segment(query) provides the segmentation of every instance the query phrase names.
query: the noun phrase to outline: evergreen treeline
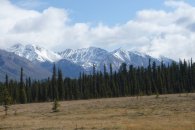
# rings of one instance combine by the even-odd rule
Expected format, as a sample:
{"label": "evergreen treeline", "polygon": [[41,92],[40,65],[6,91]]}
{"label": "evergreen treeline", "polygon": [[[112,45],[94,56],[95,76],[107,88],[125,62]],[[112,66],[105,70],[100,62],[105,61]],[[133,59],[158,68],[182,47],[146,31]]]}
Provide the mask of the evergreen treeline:
{"label": "evergreen treeline", "polygon": [[57,71],[55,64],[53,67],[53,73],[52,77],[46,80],[42,81],[31,81],[31,78],[23,79],[23,69],[21,69],[20,82],[10,80],[6,74],[5,83],[0,83],[0,101],[4,90],[8,91],[9,95],[12,99],[12,103],[23,103],[40,102],[60,100],[71,100],[84,99],[97,98],[110,97],[131,96],[144,95],[159,94],[184,93],[195,92],[195,65],[192,61],[188,62],[185,61],[177,63],[174,62],[170,65],[167,66],[162,63],[160,66],[156,66],[155,62],[151,63],[149,60],[149,65],[147,68],[141,67],[133,67],[132,65],[128,66],[124,63],[121,66],[118,72],[114,72],[111,64],[108,70],[104,65],[104,72],[96,71],[95,65],[93,68],[93,71],[91,75],[81,73],[78,79],[63,78],[62,72],[59,68]]}

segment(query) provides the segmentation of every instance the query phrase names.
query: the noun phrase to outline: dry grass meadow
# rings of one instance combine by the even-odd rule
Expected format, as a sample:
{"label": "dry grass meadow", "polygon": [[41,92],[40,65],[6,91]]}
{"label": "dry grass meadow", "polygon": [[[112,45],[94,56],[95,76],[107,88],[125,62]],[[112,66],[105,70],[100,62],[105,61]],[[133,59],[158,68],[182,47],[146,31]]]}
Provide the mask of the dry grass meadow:
{"label": "dry grass meadow", "polygon": [[5,116],[2,107],[0,107],[0,129],[11,130],[87,130],[91,129],[96,130],[195,130],[195,92],[190,94],[186,94],[178,95],[180,94],[170,95],[162,95],[158,98],[154,98],[157,96],[145,96],[137,98],[137,97],[112,98],[106,99],[83,100],[77,101],[68,101],[60,102],[60,112],[52,113],[51,109],[52,107],[52,103],[37,103],[21,105],[15,105],[11,106],[9,112],[8,116]]}

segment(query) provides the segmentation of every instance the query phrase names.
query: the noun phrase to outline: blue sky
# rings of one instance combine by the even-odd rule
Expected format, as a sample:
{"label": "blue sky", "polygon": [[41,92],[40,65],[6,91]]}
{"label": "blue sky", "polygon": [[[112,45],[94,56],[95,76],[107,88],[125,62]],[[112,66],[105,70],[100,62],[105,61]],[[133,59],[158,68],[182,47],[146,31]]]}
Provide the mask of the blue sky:
{"label": "blue sky", "polygon": [[[110,26],[127,23],[126,22],[131,19],[132,19],[136,16],[136,12],[140,10],[147,9],[168,10],[171,8],[167,8],[164,4],[165,0],[11,0],[13,3],[24,8],[29,9],[33,9],[41,11],[51,6],[55,7],[60,8],[66,9],[69,13],[72,22],[90,22],[91,24],[95,24],[101,22]],[[195,4],[195,0],[185,0],[186,2],[191,4],[191,6]]]}
{"label": "blue sky", "polygon": [[54,51],[62,51],[68,48],[75,49],[84,48],[92,46],[99,47],[107,50],[112,51],[118,48],[122,48],[131,51],[138,51],[143,52],[155,57],[158,57],[162,55],[168,57],[178,60],[179,58],[184,59],[189,59],[192,57],[195,59],[195,10],[195,0],[0,0],[0,44],[0,48],[6,48],[17,43],[26,44],[35,44]]}

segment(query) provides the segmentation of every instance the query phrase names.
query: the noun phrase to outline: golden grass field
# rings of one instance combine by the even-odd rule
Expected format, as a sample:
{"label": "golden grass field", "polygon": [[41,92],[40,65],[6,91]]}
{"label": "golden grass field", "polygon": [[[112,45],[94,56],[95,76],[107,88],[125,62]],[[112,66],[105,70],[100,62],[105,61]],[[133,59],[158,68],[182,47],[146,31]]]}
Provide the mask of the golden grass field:
{"label": "golden grass field", "polygon": [[60,112],[52,113],[52,103],[37,103],[21,105],[13,105],[11,106],[7,116],[5,116],[3,111],[3,107],[0,107],[0,129],[13,130],[77,130],[84,130],[88,129],[99,130],[195,130],[195,93],[190,94],[180,94],[168,95],[160,95],[158,99],[154,94],[154,96],[130,97],[119,98],[99,99],[88,100],[72,101],[68,101],[60,102]]}

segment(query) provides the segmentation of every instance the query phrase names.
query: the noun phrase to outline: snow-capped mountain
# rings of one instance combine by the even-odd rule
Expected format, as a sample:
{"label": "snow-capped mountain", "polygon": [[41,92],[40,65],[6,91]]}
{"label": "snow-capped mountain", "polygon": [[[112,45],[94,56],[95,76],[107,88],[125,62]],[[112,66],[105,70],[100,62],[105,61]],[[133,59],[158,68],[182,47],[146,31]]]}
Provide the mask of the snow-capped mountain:
{"label": "snow-capped mountain", "polygon": [[121,48],[120,48],[116,50],[115,50],[112,52],[111,53],[117,58],[123,61],[124,62],[128,62],[126,61],[130,62],[131,62],[131,61],[134,56],[138,57],[142,57],[145,58],[149,56],[147,55],[146,54],[134,51],[133,52],[127,51]]}
{"label": "snow-capped mountain", "polygon": [[52,74],[51,72],[46,69],[42,67],[37,64],[34,64],[30,61],[25,58],[19,56],[13,53],[8,52],[3,50],[0,50],[0,81],[5,81],[5,77],[6,73],[8,75],[10,79],[19,80],[20,78],[20,72],[21,66],[24,70],[24,77],[26,78],[31,77],[33,79],[44,79],[51,76]]}
{"label": "snow-capped mountain", "polygon": [[[127,51],[123,49],[122,50],[121,48],[116,50],[112,52],[111,51],[112,55],[113,55],[123,63],[125,62],[126,63],[129,65],[132,65],[138,67],[136,66],[140,66],[147,67],[149,63],[149,58],[151,61],[152,62],[156,62],[156,64],[160,65],[161,61],[166,59],[158,59],[150,56],[144,53],[142,53],[135,51]],[[167,59],[165,62],[169,62]]]}
{"label": "snow-capped mountain", "polygon": [[48,61],[51,62],[55,62],[61,59],[61,56],[56,53],[53,52],[38,46],[33,44],[32,45],[28,44],[30,45],[15,44],[15,45],[7,49],[8,52],[12,52],[17,55],[21,57],[23,57],[33,62],[44,62]]}
{"label": "snow-capped mountain", "polygon": [[88,47],[90,48],[76,49],[78,50],[67,49],[64,51],[59,53],[60,56],[61,54],[61,57],[70,61],[72,61],[72,62],[80,65],[86,69],[92,67],[94,65],[98,66],[100,62],[101,62],[106,58],[109,53],[105,50],[101,49],[102,48]]}
{"label": "snow-capped mountain", "polygon": [[60,66],[58,67],[64,67],[60,69],[66,70],[66,76],[73,76],[69,70],[67,73],[67,69],[72,70],[76,69],[78,73],[76,74],[79,74],[79,69],[81,73],[82,72],[84,71],[89,72],[92,70],[93,65],[95,65],[97,70],[101,70],[101,72],[104,68],[104,64],[108,70],[111,63],[112,64],[113,70],[118,70],[121,64],[125,62],[128,65],[132,65],[136,67],[140,66],[147,67],[149,63],[149,58],[151,62],[156,62],[157,65],[160,65],[162,61],[166,64],[171,63],[173,60],[167,58],[162,56],[159,58],[155,58],[143,53],[138,52],[134,51],[128,51],[120,48],[115,50],[111,52],[109,52],[103,49],[95,47],[91,47],[87,48],[72,50],[74,49],[67,49],[64,51],[57,53],[51,51],[40,47],[35,45],[27,45],[17,44],[15,45],[8,49],[9,52],[12,52],[17,55],[21,57],[23,57],[29,60],[34,63],[39,63],[40,66],[43,67],[47,68],[48,70],[52,71],[52,67],[53,63],[57,63],[55,64]]}
{"label": "snow-capped mountain", "polygon": [[157,65],[161,65],[160,64],[162,60],[166,63],[169,63],[173,61],[169,59],[164,57],[159,59],[155,58],[152,57],[146,54],[134,51],[127,51],[123,49],[118,49],[111,52],[109,52],[101,48],[89,47],[90,48],[78,49],[76,50],[68,49],[58,54],[61,55],[61,57],[68,60],[80,65],[86,69],[88,72],[92,67],[94,64],[98,70],[103,70],[104,65],[106,65],[107,68],[109,68],[109,65],[112,64],[114,70],[118,70],[121,64],[125,62],[126,63],[129,65],[147,67],[149,63],[149,58],[151,61],[152,62],[156,62]]}

